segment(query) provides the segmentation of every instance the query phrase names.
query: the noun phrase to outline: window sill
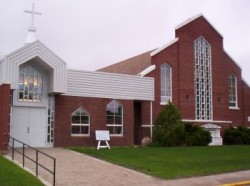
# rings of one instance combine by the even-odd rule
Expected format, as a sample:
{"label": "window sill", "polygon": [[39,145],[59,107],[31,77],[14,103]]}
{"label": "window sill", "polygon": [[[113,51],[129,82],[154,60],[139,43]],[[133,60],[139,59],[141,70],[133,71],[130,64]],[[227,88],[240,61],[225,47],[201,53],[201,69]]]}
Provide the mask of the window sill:
{"label": "window sill", "polygon": [[124,135],[122,134],[110,134],[110,137],[124,137]]}
{"label": "window sill", "polygon": [[160,102],[160,105],[167,105],[169,103],[167,102]]}
{"label": "window sill", "polygon": [[240,108],[238,107],[229,107],[230,110],[240,110]]}
{"label": "window sill", "polygon": [[90,135],[88,134],[82,134],[84,135],[80,134],[71,134],[71,137],[90,137]]}

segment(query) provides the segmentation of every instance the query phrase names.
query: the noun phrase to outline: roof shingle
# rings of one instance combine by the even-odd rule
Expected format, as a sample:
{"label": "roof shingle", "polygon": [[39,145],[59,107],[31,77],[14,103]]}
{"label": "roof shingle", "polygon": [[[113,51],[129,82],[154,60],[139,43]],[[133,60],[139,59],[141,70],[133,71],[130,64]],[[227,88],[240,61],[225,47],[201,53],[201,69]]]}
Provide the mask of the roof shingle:
{"label": "roof shingle", "polygon": [[137,56],[135,56],[131,58],[125,60],[111,65],[97,70],[97,71],[104,72],[116,73],[132,75],[137,75],[151,65],[151,58],[150,54],[152,51],[153,50],[146,52]]}

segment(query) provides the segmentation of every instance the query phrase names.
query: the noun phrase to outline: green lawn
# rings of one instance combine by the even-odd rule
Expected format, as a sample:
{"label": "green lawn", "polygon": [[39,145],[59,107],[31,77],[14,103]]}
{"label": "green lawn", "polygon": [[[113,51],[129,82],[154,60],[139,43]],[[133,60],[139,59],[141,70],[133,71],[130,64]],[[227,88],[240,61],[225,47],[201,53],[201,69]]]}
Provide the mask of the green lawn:
{"label": "green lawn", "polygon": [[36,177],[25,171],[21,168],[10,161],[1,156],[0,157],[0,185],[3,186],[40,186],[45,185],[36,178]]}
{"label": "green lawn", "polygon": [[69,147],[69,149],[83,153],[120,165],[143,172],[150,175],[166,179],[175,178],[195,176],[216,174],[221,173],[250,169],[250,146],[220,146],[218,147],[165,147],[167,148],[141,147],[136,148],[130,147],[114,147],[110,150],[106,149],[97,150],[93,148],[77,147]]}

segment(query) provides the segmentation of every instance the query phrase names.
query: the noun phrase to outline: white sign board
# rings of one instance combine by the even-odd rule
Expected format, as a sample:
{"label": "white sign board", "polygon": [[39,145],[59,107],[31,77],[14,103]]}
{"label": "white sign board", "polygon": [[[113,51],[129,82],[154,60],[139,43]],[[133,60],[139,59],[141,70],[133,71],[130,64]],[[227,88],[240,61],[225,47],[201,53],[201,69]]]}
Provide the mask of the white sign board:
{"label": "white sign board", "polygon": [[[96,140],[98,141],[97,149],[99,150],[101,148],[108,148],[110,149],[109,143],[108,142],[110,139],[109,131],[107,130],[96,130],[95,132],[96,136]],[[101,145],[102,140],[103,141],[105,141],[106,145]]]}
{"label": "white sign board", "polygon": [[97,130],[95,131],[96,135],[96,140],[99,141],[109,141],[110,139],[109,131],[107,130]]}

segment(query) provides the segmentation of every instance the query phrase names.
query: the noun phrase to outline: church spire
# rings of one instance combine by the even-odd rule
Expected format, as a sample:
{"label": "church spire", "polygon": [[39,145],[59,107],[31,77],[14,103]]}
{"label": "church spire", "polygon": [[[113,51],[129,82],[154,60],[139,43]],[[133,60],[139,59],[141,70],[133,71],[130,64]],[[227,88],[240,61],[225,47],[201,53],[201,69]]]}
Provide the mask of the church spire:
{"label": "church spire", "polygon": [[35,35],[36,29],[34,25],[34,15],[41,15],[43,14],[39,12],[35,12],[35,6],[33,2],[32,6],[32,10],[24,10],[25,13],[30,13],[31,15],[31,25],[28,29],[28,34],[26,39],[25,44],[28,44],[34,42],[36,40],[36,36]]}

